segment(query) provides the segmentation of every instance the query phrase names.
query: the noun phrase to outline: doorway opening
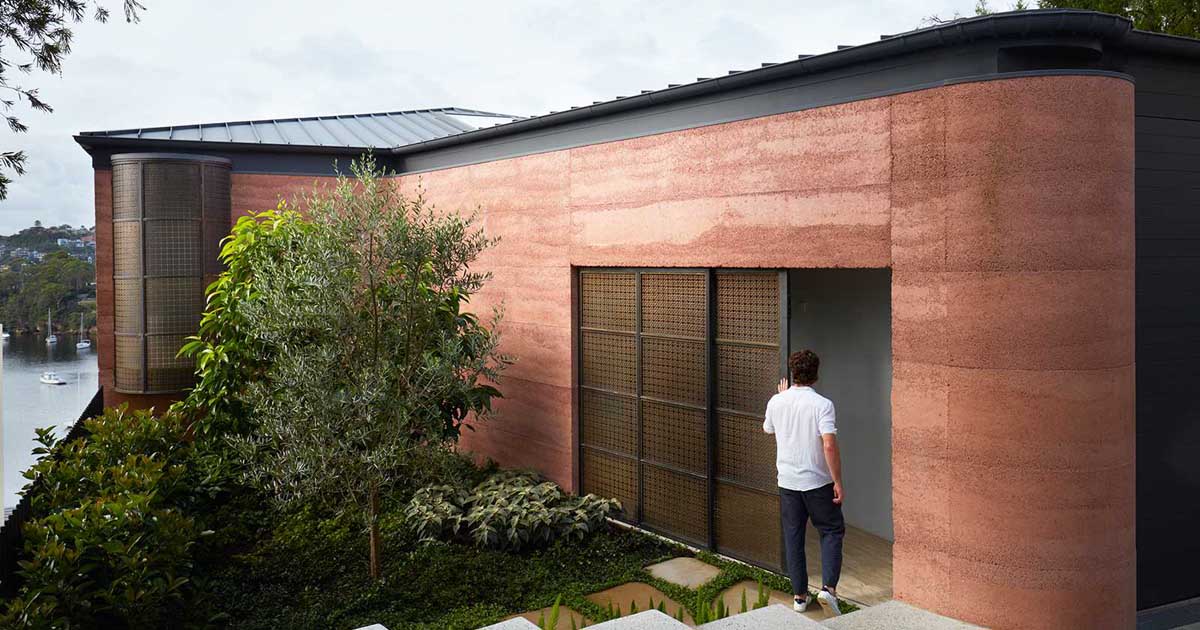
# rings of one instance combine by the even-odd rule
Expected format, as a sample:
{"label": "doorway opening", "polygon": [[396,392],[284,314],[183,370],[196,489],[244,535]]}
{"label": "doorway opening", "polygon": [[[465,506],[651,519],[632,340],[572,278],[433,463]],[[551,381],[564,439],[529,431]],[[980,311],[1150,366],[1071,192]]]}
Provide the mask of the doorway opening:
{"label": "doorway opening", "polygon": [[[762,431],[763,412],[778,380],[785,375],[788,350],[808,346],[823,356],[819,390],[836,402],[847,490],[855,496],[846,503],[848,530],[841,593],[865,605],[884,601],[891,596],[890,364],[890,273],[886,270],[592,269],[578,269],[575,291],[577,296],[578,486],[584,491],[621,500],[629,524],[779,572],[784,566],[773,438]],[[819,553],[809,553],[810,562],[819,562]]]}
{"label": "doorway opening", "polygon": [[[810,348],[821,358],[820,375],[814,389],[834,402],[847,498],[843,512],[848,526],[845,542],[843,572],[839,592],[849,598],[869,605],[892,599],[892,542],[893,538],[891,460],[891,274],[889,269],[805,269],[788,271],[788,332],[790,352]],[[806,540],[809,575],[820,579],[818,534],[810,526]]]}

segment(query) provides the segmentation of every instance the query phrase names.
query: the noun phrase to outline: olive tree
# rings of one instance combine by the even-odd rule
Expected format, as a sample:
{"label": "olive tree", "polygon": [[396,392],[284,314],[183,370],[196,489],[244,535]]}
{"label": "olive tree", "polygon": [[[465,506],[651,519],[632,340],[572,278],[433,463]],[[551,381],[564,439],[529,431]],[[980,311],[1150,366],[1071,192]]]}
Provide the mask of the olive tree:
{"label": "olive tree", "polygon": [[446,453],[458,437],[465,420],[487,415],[498,392],[493,386],[507,359],[497,352],[496,311],[484,322],[464,309],[471,295],[480,289],[489,276],[470,270],[471,261],[494,242],[475,226],[474,217],[436,211],[422,196],[404,197],[368,156],[352,166],[353,178],[340,177],[331,191],[317,191],[303,201],[312,227],[295,233],[254,271],[254,298],[243,305],[244,324],[254,344],[271,350],[270,362],[242,394],[257,429],[249,436],[234,438],[249,476],[283,503],[319,501],[339,511],[358,510],[364,515],[369,535],[370,577],[380,577],[380,494],[396,484],[414,483],[431,458]]}

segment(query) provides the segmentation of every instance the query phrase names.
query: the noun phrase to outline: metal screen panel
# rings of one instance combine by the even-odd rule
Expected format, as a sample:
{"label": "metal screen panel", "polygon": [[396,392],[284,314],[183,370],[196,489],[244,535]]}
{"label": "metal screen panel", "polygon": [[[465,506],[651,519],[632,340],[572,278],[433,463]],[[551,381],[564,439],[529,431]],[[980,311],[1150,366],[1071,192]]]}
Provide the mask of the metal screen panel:
{"label": "metal screen panel", "polygon": [[581,392],[581,441],[583,445],[596,447],[634,457],[637,455],[636,398],[583,388]]}
{"label": "metal screen panel", "polygon": [[705,479],[684,474],[649,464],[642,464],[644,490],[643,507],[643,523],[658,531],[701,546],[708,546],[708,485]]}
{"label": "metal screen panel", "polygon": [[706,338],[707,318],[706,274],[693,273],[642,273],[641,306],[642,332],[649,335],[663,335],[701,340]]}
{"label": "metal screen panel", "polygon": [[172,277],[170,278],[149,278],[145,281],[146,325],[146,334],[193,334],[198,328],[200,317],[204,307],[203,280],[198,277]]}
{"label": "metal screen panel", "polygon": [[719,542],[719,552],[775,570],[781,570],[783,565],[781,542],[782,538],[778,494],[763,493],[738,487],[729,483],[716,482],[716,508],[715,519],[716,537]]}
{"label": "metal screen panel", "polygon": [[582,476],[582,485],[586,492],[609,498],[620,500],[627,520],[634,523],[639,520],[637,512],[639,501],[639,482],[637,470],[638,466],[634,459],[620,457],[584,447],[581,454]]}
{"label": "metal screen panel", "polygon": [[775,393],[780,361],[778,346],[761,346],[739,345],[717,341],[718,383],[719,407],[760,416],[764,413],[766,404]]}
{"label": "metal screen panel", "polygon": [[643,400],[641,405],[642,413],[642,451],[644,460],[667,465],[700,475],[706,475],[707,465],[707,429],[706,414],[703,409],[693,409],[655,401]]}
{"label": "metal screen panel", "polygon": [[717,476],[719,480],[726,480],[773,493],[777,486],[777,475],[775,463],[775,438],[762,430],[762,418],[718,411]]}
{"label": "metal screen panel", "polygon": [[584,331],[581,336],[581,345],[583,369],[583,386],[631,394],[636,393],[636,341],[635,336],[596,331]]}
{"label": "metal screen panel", "polygon": [[114,299],[115,331],[119,333],[140,335],[143,328],[142,320],[143,308],[142,290],[143,286],[141,278],[114,279]]}
{"label": "metal screen panel", "polygon": [[145,241],[143,246],[145,258],[146,276],[185,276],[200,277],[203,273],[201,258],[202,243],[200,236],[200,223],[196,221],[157,220],[144,222]]}
{"label": "metal screen panel", "polygon": [[113,216],[114,221],[125,219],[141,220],[140,195],[140,163],[113,163],[112,172]]}
{"label": "metal screen panel", "polygon": [[150,335],[146,336],[147,376],[148,391],[177,391],[191,385],[195,366],[190,359],[177,357],[177,353],[185,341],[187,335],[180,334],[176,335]]}
{"label": "metal screen panel", "polygon": [[232,220],[231,207],[231,177],[229,169],[209,164],[203,167],[204,205],[202,216],[203,220],[202,237],[202,265],[204,274],[214,276],[222,272],[222,265],[219,257],[221,241],[229,234]]}
{"label": "metal screen panel", "polygon": [[702,341],[642,337],[642,382],[643,394],[649,397],[701,406],[706,404],[707,389],[706,358],[706,344]]}
{"label": "metal screen panel", "polygon": [[717,274],[717,337],[719,341],[733,340],[778,346],[781,334],[779,278],[776,272],[722,272]]}
{"label": "metal screen panel", "polygon": [[141,335],[131,336],[117,333],[115,337],[115,365],[114,384],[117,389],[128,391],[136,391],[144,387],[144,372],[143,339]]}
{"label": "metal screen panel", "polygon": [[581,300],[580,325],[585,328],[592,328],[630,332],[635,332],[636,314],[635,274],[631,273],[585,272],[580,274],[580,286]]}
{"label": "metal screen panel", "polygon": [[120,221],[113,224],[114,277],[140,277],[142,273],[142,244],[141,231],[142,225],[140,221]]}
{"label": "metal screen panel", "polygon": [[142,163],[143,173],[142,192],[144,201],[143,218],[199,220],[201,216],[201,182],[200,165],[195,163],[150,161]]}
{"label": "metal screen panel", "polygon": [[193,362],[176,356],[186,337],[195,334],[205,302],[204,289],[220,270],[216,245],[229,231],[231,200],[229,162],[223,159],[170,154],[129,154],[113,156],[113,237],[114,273],[115,389],[129,393],[167,393],[180,391],[192,383]]}

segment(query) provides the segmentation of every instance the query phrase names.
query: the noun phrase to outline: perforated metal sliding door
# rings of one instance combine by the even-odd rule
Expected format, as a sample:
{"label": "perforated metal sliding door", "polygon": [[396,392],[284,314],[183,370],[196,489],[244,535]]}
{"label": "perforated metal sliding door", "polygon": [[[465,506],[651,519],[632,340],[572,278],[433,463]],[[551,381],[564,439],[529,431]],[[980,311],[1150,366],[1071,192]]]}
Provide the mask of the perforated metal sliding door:
{"label": "perforated metal sliding door", "polygon": [[708,514],[709,475],[708,420],[708,281],[706,272],[597,270],[580,272],[580,418],[582,485],[585,491],[620,499],[628,520],[682,540],[707,547],[709,543]]}
{"label": "perforated metal sliding door", "polygon": [[581,484],[583,491],[621,499],[628,521],[681,540],[772,568],[780,567],[778,501],[775,489],[773,441],[761,431],[762,412],[780,374],[783,344],[781,304],[783,273],[755,271],[635,270],[582,270],[579,275],[579,407]]}
{"label": "perforated metal sliding door", "polygon": [[783,566],[778,493],[775,464],[775,444],[772,436],[763,432],[762,425],[766,403],[775,392],[786,351],[786,309],[783,305],[785,275],[775,272],[717,272],[715,340],[718,390],[715,403],[716,428],[715,537],[718,552],[777,570]]}
{"label": "perforated metal sliding door", "polygon": [[708,406],[708,275],[703,272],[639,272],[641,323],[640,336],[640,397],[642,438],[643,526],[704,547],[709,545]]}

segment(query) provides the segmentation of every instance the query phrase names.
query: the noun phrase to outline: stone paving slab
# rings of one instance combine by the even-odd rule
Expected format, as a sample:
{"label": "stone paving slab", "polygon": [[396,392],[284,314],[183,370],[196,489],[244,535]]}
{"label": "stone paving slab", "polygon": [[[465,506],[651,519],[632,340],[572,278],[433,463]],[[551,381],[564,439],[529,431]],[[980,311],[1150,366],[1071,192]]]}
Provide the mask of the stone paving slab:
{"label": "stone paving slab", "polygon": [[[658,589],[650,585],[640,582],[630,582],[585,596],[589,600],[606,609],[610,603],[624,615],[629,614],[631,602],[636,602],[638,610],[642,611],[657,607],[658,603],[663,602],[667,614],[673,618],[679,610],[683,610],[684,623],[689,626],[694,625],[692,617],[681,604],[671,599]],[[651,607],[651,599],[655,605]]]}
{"label": "stone paving slab", "polygon": [[979,627],[923,610],[898,601],[890,601],[879,605],[873,606],[822,621],[824,627],[842,630],[872,630],[880,628],[891,630],[978,630]]}
{"label": "stone paving slab", "polygon": [[537,626],[533,623],[521,617],[515,617],[478,629],[481,630],[538,630]]}
{"label": "stone paving slab", "polygon": [[594,630],[688,630],[689,626],[681,623],[675,619],[657,610],[651,610],[601,623],[595,626],[588,626]]}
{"label": "stone paving slab", "polygon": [[[590,625],[591,621],[586,619],[582,614],[570,608],[560,605],[559,610],[559,618],[554,630],[570,630],[572,620],[574,620],[576,628],[582,628],[586,622]],[[537,625],[540,619],[544,619],[548,621],[552,615],[552,606],[537,610],[531,611],[510,617],[506,619],[523,618]]]}
{"label": "stone paving slab", "polygon": [[763,608],[735,615],[699,626],[699,630],[824,630],[824,626],[817,622],[791,610],[790,605],[777,604]]}
{"label": "stone paving slab", "polygon": [[696,589],[713,579],[720,573],[720,569],[693,557],[679,557],[645,567],[651,575],[671,583],[691,589]]}

